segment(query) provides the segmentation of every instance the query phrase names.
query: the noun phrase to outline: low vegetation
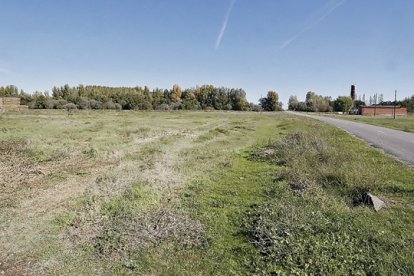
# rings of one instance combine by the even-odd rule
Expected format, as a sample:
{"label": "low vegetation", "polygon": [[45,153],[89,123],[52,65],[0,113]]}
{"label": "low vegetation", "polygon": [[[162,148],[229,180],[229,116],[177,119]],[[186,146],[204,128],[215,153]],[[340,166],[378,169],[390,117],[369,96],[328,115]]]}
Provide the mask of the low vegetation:
{"label": "low vegetation", "polygon": [[[414,274],[412,200],[414,173],[411,169],[339,130],[308,118],[279,113],[182,112],[75,111],[70,116],[62,111],[32,111],[24,114],[1,114],[0,148],[3,154],[0,158],[1,172],[9,176],[0,181],[0,230],[0,270],[7,274],[50,274],[97,275],[101,274],[186,275],[202,274],[211,275],[282,274]],[[376,213],[365,199],[368,191],[386,201],[388,207]]]}
{"label": "low vegetation", "polygon": [[[407,199],[412,191],[413,172],[392,159],[385,158],[362,143],[336,129],[315,124],[311,129],[290,134],[255,151],[250,158],[284,167],[276,173],[274,183],[267,188],[268,201],[253,208],[245,222],[246,233],[261,255],[256,272],[265,271],[269,273],[287,272],[292,273],[327,274],[412,274],[414,270],[412,250],[414,237],[409,229],[413,226],[410,213],[413,207],[412,203]],[[377,194],[388,203],[388,209],[376,213],[370,205],[367,193]]]}

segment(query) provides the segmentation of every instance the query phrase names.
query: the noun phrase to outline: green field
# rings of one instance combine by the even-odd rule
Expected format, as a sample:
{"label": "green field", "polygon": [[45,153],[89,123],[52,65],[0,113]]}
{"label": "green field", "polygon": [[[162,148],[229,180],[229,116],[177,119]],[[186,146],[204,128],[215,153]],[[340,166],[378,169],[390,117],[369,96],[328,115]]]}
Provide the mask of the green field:
{"label": "green field", "polygon": [[[352,115],[328,115],[335,118],[349,120],[379,126],[400,130],[407,132],[414,132],[414,115],[412,114],[407,116],[397,116],[395,120],[393,117],[383,117],[379,116],[375,117],[366,116]],[[319,115],[324,115],[323,113]]]}
{"label": "green field", "polygon": [[[73,115],[51,110],[22,113],[0,114],[0,271],[7,275],[23,274],[68,275],[220,275],[311,274],[343,275],[354,274],[414,275],[414,201],[414,170],[372,148],[342,131],[312,119],[281,113],[221,112],[179,112],[75,111]],[[365,199],[368,191],[386,201],[387,207],[376,213]]]}

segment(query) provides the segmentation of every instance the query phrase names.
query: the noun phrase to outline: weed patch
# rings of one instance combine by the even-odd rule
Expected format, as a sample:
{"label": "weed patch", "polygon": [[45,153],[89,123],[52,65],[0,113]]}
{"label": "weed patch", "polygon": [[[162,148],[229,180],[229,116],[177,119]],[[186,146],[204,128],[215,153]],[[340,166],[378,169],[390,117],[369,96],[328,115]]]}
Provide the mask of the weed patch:
{"label": "weed patch", "polygon": [[54,219],[54,223],[61,229],[64,229],[69,226],[73,224],[76,217],[76,214],[73,212],[64,212],[60,214]]}
{"label": "weed patch", "polygon": [[271,142],[263,148],[258,149],[251,154],[249,158],[255,160],[259,160],[269,162],[275,165],[286,167],[280,173],[281,178],[288,182],[291,188],[296,191],[303,191],[307,189],[324,189],[329,192],[342,196],[351,206],[355,205],[357,201],[364,202],[359,199],[363,195],[376,189],[381,181],[380,175],[376,174],[377,170],[363,168],[365,164],[360,164],[354,161],[357,156],[349,152],[338,150],[337,142],[329,131],[324,130],[315,134],[308,132],[296,132],[289,134],[277,141]]}
{"label": "weed patch", "polygon": [[[413,205],[401,199],[402,193],[409,193],[410,189],[404,190],[393,185],[390,179],[401,178],[406,188],[414,178],[414,172],[400,164],[399,169],[405,177],[395,177],[395,161],[387,157],[379,157],[377,152],[360,142],[336,129],[318,126],[318,132],[310,130],[292,133],[279,140],[271,142],[261,148],[254,150],[248,158],[284,167],[277,172],[274,181],[268,184],[266,194],[268,199],[265,203],[256,205],[246,215],[243,228],[244,233],[260,254],[260,257],[252,261],[252,273],[257,274],[303,274],[410,274],[414,273],[414,263],[410,248],[414,247],[414,237],[411,230],[414,222],[403,219],[407,216],[406,209],[411,210]],[[389,210],[382,210],[378,214],[371,208],[368,193],[378,193],[387,198],[399,198],[400,206],[388,206]],[[398,221],[398,226],[392,224]]]}
{"label": "weed patch", "polygon": [[12,204],[13,199],[8,196],[18,190],[27,187],[34,178],[37,178],[43,175],[42,169],[28,153],[29,151],[28,142],[24,140],[8,140],[6,141],[0,141],[0,152],[1,150],[0,159],[0,192],[1,190],[0,199],[0,207]]}
{"label": "weed patch", "polygon": [[[183,248],[195,248],[207,246],[207,240],[205,236],[205,228],[200,222],[191,218],[179,209],[172,206],[160,205],[159,193],[146,185],[137,184],[119,196],[107,202],[100,208],[99,215],[92,221],[86,216],[78,216],[69,226],[65,239],[75,241],[77,245],[87,251],[92,248],[94,254],[98,255],[105,260],[111,261],[121,265],[126,271],[133,271],[139,268],[137,264],[142,256],[142,252],[158,246],[163,243],[174,243]],[[84,199],[83,204],[91,205]],[[59,221],[67,221],[59,217]]]}
{"label": "weed patch", "polygon": [[82,152],[86,157],[92,159],[96,158],[97,154],[97,150],[92,147],[88,148],[90,149],[86,149],[83,151]]}
{"label": "weed patch", "polygon": [[365,228],[362,235],[360,229],[354,229],[349,223],[349,218],[333,213],[318,211],[318,206],[309,206],[305,207],[300,203],[292,203],[288,205],[284,203],[285,199],[280,202],[273,201],[259,207],[255,207],[253,211],[248,214],[246,221],[246,234],[260,253],[262,257],[254,268],[255,273],[265,270],[267,274],[277,273],[300,274],[340,274],[344,275],[364,273],[369,274],[376,274],[378,266],[383,260],[375,248],[381,245]]}

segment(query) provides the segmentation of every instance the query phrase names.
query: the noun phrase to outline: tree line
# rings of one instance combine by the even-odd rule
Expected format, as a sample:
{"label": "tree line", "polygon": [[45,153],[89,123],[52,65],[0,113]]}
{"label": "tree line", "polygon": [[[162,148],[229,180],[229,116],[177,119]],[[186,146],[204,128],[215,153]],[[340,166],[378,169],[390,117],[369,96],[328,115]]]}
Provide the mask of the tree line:
{"label": "tree line", "polygon": [[279,95],[274,91],[269,91],[266,97],[260,99],[259,104],[249,103],[246,98],[246,94],[243,89],[237,88],[216,87],[212,85],[205,85],[192,88],[182,89],[179,85],[175,85],[170,89],[161,89],[157,88],[150,90],[147,86],[125,87],[87,86],[81,85],[72,87],[67,84],[61,87],[56,86],[52,88],[51,94],[48,92],[35,92],[31,94],[25,92],[12,85],[0,87],[0,97],[9,96],[21,97],[21,104],[27,105],[31,108],[36,109],[63,109],[67,108],[90,109],[145,110],[216,110],[253,111],[278,111],[282,109],[282,104],[279,100]]}
{"label": "tree line", "polygon": [[[347,112],[351,111],[351,108],[358,108],[366,105],[365,101],[360,99],[354,101],[354,105],[350,96],[340,96],[333,100],[331,97],[329,97],[318,95],[314,92],[309,91],[306,95],[305,101],[299,101],[296,96],[290,96],[288,103],[288,109],[294,111],[317,112]],[[406,98],[404,100],[395,102],[397,106],[406,107],[409,112],[414,112],[414,95]],[[381,95],[378,105],[382,106],[387,105],[394,105],[394,101],[384,101]]]}
{"label": "tree line", "polygon": [[[67,85],[52,88],[52,92],[35,92],[31,94],[25,92],[12,85],[6,86],[0,86],[0,97],[14,96],[21,98],[21,103],[35,109],[63,109],[68,107],[82,109],[154,110],[224,110],[247,111],[282,111],[282,104],[279,100],[279,94],[274,91],[269,91],[266,96],[259,99],[259,104],[247,102],[245,90],[237,88],[216,87],[212,85],[206,85],[183,89],[179,85],[175,85],[170,89],[161,89],[157,88],[150,90],[147,86],[125,87],[88,86],[81,85],[72,87]],[[350,96],[340,96],[335,99],[317,94],[309,90],[304,101],[299,101],[296,96],[290,96],[287,109],[295,111],[316,112],[348,112],[352,107],[356,108],[367,105],[362,99],[355,100],[354,105]],[[396,105],[406,107],[409,112],[414,113],[414,95],[401,101],[397,101]],[[393,105],[394,101],[384,101],[381,94],[376,105]]]}
{"label": "tree line", "polygon": [[309,91],[306,95],[305,101],[298,101],[297,96],[292,96],[289,98],[288,107],[289,110],[311,112],[334,112],[332,111],[344,112],[348,111],[352,106],[352,101],[351,97],[345,96],[340,96],[334,100],[330,97],[318,95],[314,92]]}

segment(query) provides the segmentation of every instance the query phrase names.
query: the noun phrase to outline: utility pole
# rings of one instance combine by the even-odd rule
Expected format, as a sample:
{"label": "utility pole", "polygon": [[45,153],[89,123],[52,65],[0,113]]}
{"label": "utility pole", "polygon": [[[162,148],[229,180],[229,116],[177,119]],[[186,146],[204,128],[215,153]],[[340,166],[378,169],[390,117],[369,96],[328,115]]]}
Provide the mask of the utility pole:
{"label": "utility pole", "polygon": [[395,90],[395,94],[394,107],[394,120],[396,117],[396,100],[397,90]]}
{"label": "utility pole", "polygon": [[377,93],[375,93],[374,98],[374,117],[376,117],[376,111],[377,97]]}

